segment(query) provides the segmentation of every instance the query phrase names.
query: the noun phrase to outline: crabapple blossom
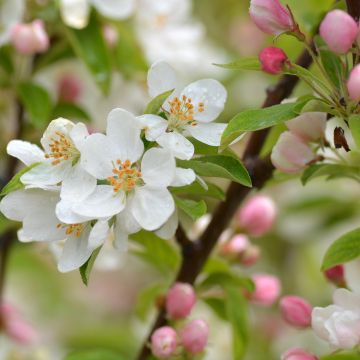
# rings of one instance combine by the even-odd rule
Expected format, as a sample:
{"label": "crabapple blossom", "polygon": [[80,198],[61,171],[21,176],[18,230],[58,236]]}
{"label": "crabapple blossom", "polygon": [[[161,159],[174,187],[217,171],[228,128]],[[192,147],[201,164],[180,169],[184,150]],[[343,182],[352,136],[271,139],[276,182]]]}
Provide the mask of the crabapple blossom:
{"label": "crabapple blossom", "polygon": [[280,307],[282,315],[285,321],[291,325],[300,328],[308,328],[311,324],[311,318],[312,306],[308,302],[308,301],[300,297],[296,296],[284,296],[280,301]]}
{"label": "crabapple blossom", "polygon": [[296,135],[304,141],[306,142],[315,141],[325,137],[325,133],[327,118],[327,114],[323,112],[306,112],[293,119],[286,122],[286,125],[290,131],[292,133]]}
{"label": "crabapple blossom", "polygon": [[236,219],[238,224],[241,228],[245,230],[252,236],[261,236],[270,230],[272,226],[276,219],[277,212],[276,205],[270,197],[263,195],[255,195],[247,200],[243,206],[241,207],[236,215]]}
{"label": "crabapple blossom", "polygon": [[286,352],[282,354],[281,359],[282,360],[318,360],[318,358],[314,355],[300,348],[293,348],[286,351]]}
{"label": "crabapple blossom", "polygon": [[280,294],[281,290],[281,286],[280,282],[278,278],[274,276],[266,274],[256,274],[251,277],[255,285],[255,289],[253,293],[250,294],[250,299],[253,303],[264,306],[270,306],[276,301]]}
{"label": "crabapple blossom", "polygon": [[360,296],[346,289],[342,288],[335,290],[333,297],[334,304],[324,308],[318,307],[314,307],[312,314],[312,327],[316,335],[329,343],[332,348],[337,349],[350,349],[360,344]]}
{"label": "crabapple blossom", "polygon": [[175,157],[185,160],[190,159],[194,154],[194,145],[186,138],[190,136],[204,143],[213,146],[219,146],[220,142],[221,136],[227,124],[212,123],[223,110],[227,95],[225,88],[218,81],[211,79],[204,79],[194,82],[182,89],[178,87],[176,73],[170,65],[163,61],[159,61],[152,65],[148,73],[148,83],[150,96],[154,97],[169,90],[175,89],[163,105],[167,120],[157,115],[147,114],[137,117],[138,120],[145,132],[146,139],[150,141],[155,141],[164,148],[171,150]]}
{"label": "crabapple blossom", "polygon": [[324,271],[324,274],[327,279],[331,282],[340,287],[346,287],[345,270],[345,269],[344,265],[340,264],[330,268]]}
{"label": "crabapple blossom", "polygon": [[166,359],[172,356],[176,350],[177,344],[177,336],[176,331],[172,328],[168,326],[163,327],[159,328],[152,334],[151,339],[151,347],[153,355],[160,359]]}
{"label": "crabapple blossom", "polygon": [[184,283],[180,283],[178,282],[171,287],[168,292],[166,296],[166,309],[167,313],[171,318],[176,319],[185,318],[190,314],[192,309],[195,304],[196,300],[196,296],[195,292],[193,288],[190,284]]}
{"label": "crabapple blossom", "polygon": [[360,65],[356,65],[351,71],[347,82],[347,87],[350,98],[355,101],[360,101]]}
{"label": "crabapple blossom", "polygon": [[261,30],[266,33],[277,36],[283,33],[288,32],[294,32],[297,28],[297,24],[295,23],[291,13],[286,7],[281,4],[279,0],[251,0],[250,5],[249,13],[251,18],[254,22],[259,28]]}
{"label": "crabapple blossom", "polygon": [[348,52],[352,46],[358,34],[358,25],[354,19],[348,14],[342,10],[336,9],[337,10],[330,11],[325,17],[320,26],[320,34],[330,49],[332,51],[338,54],[344,54]]}
{"label": "crabapple blossom", "polygon": [[310,163],[315,160],[316,157],[310,146],[297,136],[289,131],[284,131],[280,136],[275,146],[273,147],[271,155],[271,160],[274,166],[279,170],[286,173],[294,173],[298,172],[302,170]]}
{"label": "crabapple blossom", "polygon": [[181,343],[186,350],[187,351],[192,354],[197,354],[203,352],[206,346],[208,341],[209,329],[208,325],[205,321],[200,319],[196,319],[191,321],[185,325],[185,327],[181,329],[180,334]]}
{"label": "crabapple blossom", "polygon": [[261,63],[263,71],[268,73],[271,74],[278,74],[282,72],[284,65],[288,58],[286,54],[282,49],[275,47],[268,47],[264,49],[263,49],[259,55],[259,59]]}

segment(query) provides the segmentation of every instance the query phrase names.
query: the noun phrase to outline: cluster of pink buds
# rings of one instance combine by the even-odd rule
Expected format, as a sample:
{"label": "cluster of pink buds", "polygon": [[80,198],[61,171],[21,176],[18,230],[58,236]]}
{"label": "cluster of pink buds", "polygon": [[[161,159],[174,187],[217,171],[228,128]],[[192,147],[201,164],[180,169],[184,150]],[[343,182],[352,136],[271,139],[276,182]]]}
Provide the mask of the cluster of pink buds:
{"label": "cluster of pink buds", "polygon": [[[196,319],[188,322],[177,331],[173,327],[165,326],[158,329],[152,334],[151,341],[151,347],[153,355],[159,359],[167,359],[173,356],[178,352],[184,351],[189,354],[194,355],[202,353],[205,349],[208,341],[209,329],[207,324],[204,320]],[[165,305],[166,313],[171,320],[177,320],[184,319],[189,316],[196,302],[196,295],[194,289],[190,284],[184,283],[176,283],[171,287],[166,295]]]}
{"label": "cluster of pink buds", "polygon": [[41,53],[47,51],[49,44],[49,39],[47,34],[45,30],[43,21],[39,20],[35,20],[32,22],[27,24],[23,23],[16,24],[12,29],[11,36],[11,42],[12,44],[20,54],[27,55],[32,55],[37,53]]}
{"label": "cluster of pink buds", "polygon": [[287,351],[281,356],[281,360],[318,360],[318,358],[314,355],[300,348],[292,348]]}
{"label": "cluster of pink buds", "polygon": [[310,144],[324,138],[326,125],[326,113],[318,112],[307,112],[287,122],[287,126],[289,130],[282,133],[272,151],[271,160],[274,166],[279,170],[286,173],[295,173],[302,170],[311,163],[316,161],[317,157]]}

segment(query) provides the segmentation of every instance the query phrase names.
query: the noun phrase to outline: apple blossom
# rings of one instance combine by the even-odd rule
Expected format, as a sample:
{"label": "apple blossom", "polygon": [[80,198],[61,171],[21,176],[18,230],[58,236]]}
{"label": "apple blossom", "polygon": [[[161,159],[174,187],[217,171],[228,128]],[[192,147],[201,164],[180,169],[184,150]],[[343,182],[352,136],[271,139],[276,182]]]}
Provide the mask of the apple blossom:
{"label": "apple blossom", "polygon": [[167,313],[170,317],[174,319],[185,318],[190,314],[192,309],[195,304],[196,300],[196,296],[195,292],[193,288],[190,284],[184,283],[180,283],[178,282],[171,287],[168,292],[166,296],[166,309]]}
{"label": "apple blossom", "polygon": [[318,358],[314,355],[300,348],[293,348],[286,351],[286,352],[282,354],[281,359],[282,360],[318,360]]}
{"label": "apple blossom", "polygon": [[340,287],[346,287],[345,270],[345,269],[344,265],[340,264],[330,268],[324,271],[324,274],[327,279],[331,282]]}
{"label": "apple blossom", "polygon": [[284,131],[280,136],[275,146],[273,147],[271,155],[271,160],[274,166],[279,170],[286,173],[294,173],[298,172],[302,170],[310,163],[315,160],[315,155],[310,146],[297,136],[292,133],[288,131]]}
{"label": "apple blossom", "polygon": [[334,304],[324,308],[318,307],[314,307],[312,314],[312,327],[316,335],[330,344],[335,349],[350,349],[360,344],[360,295],[353,293],[346,289],[342,288],[335,290],[333,297]]}
{"label": "apple blossom", "polygon": [[347,87],[349,95],[351,99],[351,100],[359,102],[360,100],[360,65],[356,65],[351,71],[347,82]]}
{"label": "apple blossom", "polygon": [[200,319],[196,319],[191,321],[185,325],[185,327],[181,329],[180,334],[181,343],[188,352],[192,354],[197,354],[203,352],[206,346],[208,341],[209,329],[208,325],[205,321]]}
{"label": "apple blossom", "polygon": [[311,318],[312,306],[304,299],[300,297],[296,296],[284,296],[280,301],[280,307],[284,320],[289,323],[289,324],[299,328],[308,328],[311,324]]}
{"label": "apple blossom", "polygon": [[336,9],[329,12],[323,20],[320,26],[320,34],[321,36],[327,44],[330,50],[338,54],[344,54],[348,52],[352,46],[358,34],[358,25],[354,19],[350,15],[343,11],[338,9]]}
{"label": "apple blossom", "polygon": [[152,352],[157,358],[162,359],[166,359],[172,356],[176,350],[177,344],[177,335],[174,329],[168,326],[165,326],[158,329],[152,334],[151,339],[151,346]]}
{"label": "apple blossom", "polygon": [[253,293],[250,294],[250,299],[253,303],[264,306],[270,306],[276,301],[280,294],[281,290],[281,286],[280,282],[278,278],[274,276],[266,274],[256,274],[251,277],[255,285],[255,289]]}
{"label": "apple blossom", "polygon": [[192,136],[199,141],[212,146],[219,146],[222,133],[227,125],[225,124],[212,123],[219,115],[223,110],[227,95],[225,88],[218,81],[211,79],[205,79],[194,82],[182,89],[177,88],[177,80],[175,72],[170,65],[162,61],[159,61],[152,65],[148,74],[148,83],[150,96],[154,97],[169,90],[175,89],[173,93],[164,103],[163,108],[166,114],[167,120],[157,115],[147,114],[140,116],[137,118],[145,132],[146,139],[150,141],[155,141],[161,146],[170,150],[179,159],[188,160],[194,155],[194,145],[185,137]]}
{"label": "apple blossom", "polygon": [[260,61],[262,66],[262,70],[270,74],[278,74],[282,72],[283,70],[284,65],[288,58],[286,54],[282,49],[275,47],[267,47],[260,52],[259,59]]}

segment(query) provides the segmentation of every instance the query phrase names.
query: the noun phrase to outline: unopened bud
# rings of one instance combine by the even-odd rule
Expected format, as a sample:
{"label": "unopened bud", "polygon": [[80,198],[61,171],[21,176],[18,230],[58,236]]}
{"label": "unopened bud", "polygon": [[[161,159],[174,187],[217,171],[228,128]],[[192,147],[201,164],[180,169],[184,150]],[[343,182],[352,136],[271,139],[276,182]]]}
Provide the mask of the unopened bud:
{"label": "unopened bud", "polygon": [[261,248],[255,245],[250,245],[243,253],[240,259],[240,263],[244,266],[251,266],[255,264],[259,259],[261,255]]}
{"label": "unopened bud", "polygon": [[190,284],[178,282],[171,287],[168,292],[166,296],[166,310],[168,315],[173,319],[185,318],[189,315],[196,302],[196,296],[195,292],[193,288]]}
{"label": "unopened bud", "polygon": [[278,278],[274,276],[266,274],[257,274],[252,276],[252,279],[255,285],[255,290],[249,296],[251,301],[256,304],[268,307],[272,305],[276,301],[280,294],[281,290],[281,286],[280,282]]}
{"label": "unopened bud", "polygon": [[351,71],[347,82],[347,87],[349,95],[351,100],[358,101],[356,102],[360,101],[360,65],[356,65]]}
{"label": "unopened bud", "polygon": [[65,74],[59,79],[58,86],[58,96],[61,101],[69,103],[76,103],[79,99],[82,93],[82,86],[81,82],[75,75],[71,74]]}
{"label": "unopened bud", "polygon": [[112,48],[116,46],[118,39],[118,34],[117,29],[113,26],[106,24],[103,28],[103,33],[105,40],[111,49]]}
{"label": "unopened bud", "polygon": [[345,270],[345,269],[344,265],[340,264],[325,270],[324,274],[327,279],[334,284],[339,287],[346,287]]}
{"label": "unopened bud", "polygon": [[287,60],[288,58],[286,54],[282,49],[275,47],[267,47],[260,52],[259,59],[260,61],[262,66],[262,70],[267,73],[272,74],[278,74],[282,72],[283,70],[284,64]]}
{"label": "unopened bud", "polygon": [[311,324],[311,317],[312,307],[309,302],[302,298],[297,296],[284,296],[280,301],[280,307],[282,315],[285,321],[291,325],[300,328],[308,328]]}
{"label": "unopened bud", "polygon": [[190,321],[181,331],[180,334],[181,342],[183,346],[189,353],[193,354],[197,354],[203,352],[208,342],[209,328],[206,322],[202,320],[198,319]]}
{"label": "unopened bud", "polygon": [[298,348],[292,348],[294,349],[290,349],[283,354],[282,353],[281,360],[318,360],[318,358],[314,355],[305,351],[305,350]]}
{"label": "unopened bud", "polygon": [[176,350],[177,344],[177,335],[174,329],[168,326],[165,326],[158,329],[152,334],[151,339],[151,346],[152,352],[154,356],[160,359],[166,359],[172,356]]}
{"label": "unopened bud", "polygon": [[228,241],[224,242],[221,246],[220,253],[225,256],[236,257],[237,257],[247,250],[246,249],[250,246],[250,242],[247,236],[242,234],[236,234]]}

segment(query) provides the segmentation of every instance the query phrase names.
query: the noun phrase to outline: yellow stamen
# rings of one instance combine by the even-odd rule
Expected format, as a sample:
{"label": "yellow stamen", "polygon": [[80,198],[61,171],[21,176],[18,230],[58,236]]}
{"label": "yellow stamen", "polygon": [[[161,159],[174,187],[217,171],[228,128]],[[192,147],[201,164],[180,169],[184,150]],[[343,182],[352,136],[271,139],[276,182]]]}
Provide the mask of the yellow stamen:
{"label": "yellow stamen", "polygon": [[128,159],[123,162],[118,159],[116,162],[117,168],[114,163],[112,171],[115,176],[109,176],[107,179],[112,186],[115,193],[119,192],[121,190],[127,192],[131,191],[141,182],[141,178],[142,174]]}

